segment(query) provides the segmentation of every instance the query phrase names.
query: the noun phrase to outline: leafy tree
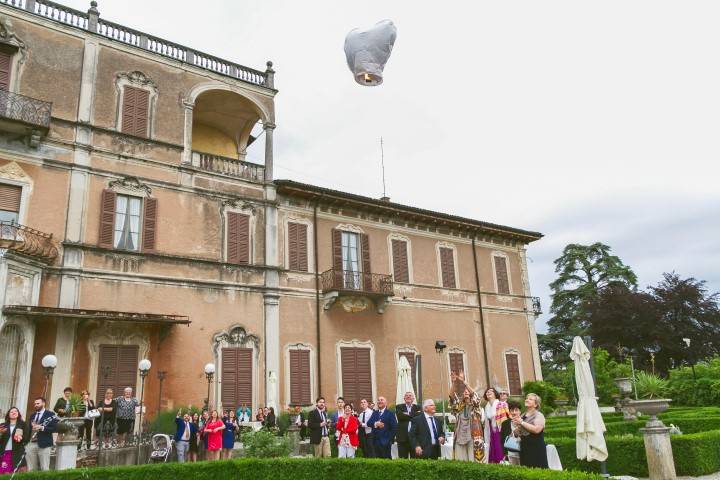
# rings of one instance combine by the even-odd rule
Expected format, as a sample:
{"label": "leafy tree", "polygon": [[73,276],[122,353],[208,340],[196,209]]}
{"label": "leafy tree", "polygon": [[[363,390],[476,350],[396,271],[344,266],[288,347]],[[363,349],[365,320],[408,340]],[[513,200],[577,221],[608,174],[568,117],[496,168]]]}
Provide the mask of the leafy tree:
{"label": "leafy tree", "polygon": [[549,285],[552,291],[552,304],[550,310],[553,316],[548,322],[550,333],[557,333],[567,336],[582,334],[587,326],[587,304],[596,298],[599,292],[605,288],[615,285],[623,285],[631,289],[637,288],[637,279],[631,268],[627,266],[616,256],[610,253],[611,247],[598,242],[591,245],[570,244],[565,247],[561,256],[555,260],[555,268],[558,278]]}

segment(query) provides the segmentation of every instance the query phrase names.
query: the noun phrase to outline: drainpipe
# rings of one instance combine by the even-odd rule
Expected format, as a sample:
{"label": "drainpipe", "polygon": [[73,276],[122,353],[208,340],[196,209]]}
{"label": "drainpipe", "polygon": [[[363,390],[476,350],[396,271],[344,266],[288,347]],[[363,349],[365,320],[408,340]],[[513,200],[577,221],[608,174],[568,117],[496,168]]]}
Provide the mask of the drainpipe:
{"label": "drainpipe", "polygon": [[313,228],[314,260],[316,300],[316,366],[317,376],[318,396],[321,396],[321,358],[320,329],[321,312],[320,301],[320,289],[318,257],[318,242],[317,211],[319,199],[317,199],[313,208]]}
{"label": "drainpipe", "polygon": [[472,240],[473,261],[476,284],[476,290],[478,297],[478,306],[480,317],[481,338],[482,340],[484,362],[486,377],[486,388],[490,388],[490,379],[489,364],[487,350],[487,346],[485,330],[485,325],[481,294],[477,256],[476,250],[475,235],[473,235]]}

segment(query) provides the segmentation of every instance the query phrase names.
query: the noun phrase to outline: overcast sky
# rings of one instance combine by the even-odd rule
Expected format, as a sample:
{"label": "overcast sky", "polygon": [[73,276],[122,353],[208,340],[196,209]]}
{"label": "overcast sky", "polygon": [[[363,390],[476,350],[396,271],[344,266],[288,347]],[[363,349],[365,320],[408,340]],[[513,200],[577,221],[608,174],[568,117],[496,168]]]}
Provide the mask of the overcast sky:
{"label": "overcast sky", "polygon": [[[641,287],[657,283],[665,270],[706,280],[711,291],[720,290],[720,195],[719,191],[720,125],[720,1],[505,1],[441,2],[236,0],[232,1],[99,0],[101,17],[261,70],[269,58],[275,63],[277,89],[276,176],[376,197],[382,196],[379,137],[384,136],[388,195],[396,202],[543,232],[546,238],[529,246],[531,286],[547,311],[555,260],[567,243],[606,242],[638,275]],[[385,73],[385,84],[372,88],[356,85],[344,61],[344,35],[354,27],[367,27],[387,17],[395,22],[399,34]],[[89,1],[59,0],[68,5],[86,11]],[[544,330],[545,314],[537,327]]]}

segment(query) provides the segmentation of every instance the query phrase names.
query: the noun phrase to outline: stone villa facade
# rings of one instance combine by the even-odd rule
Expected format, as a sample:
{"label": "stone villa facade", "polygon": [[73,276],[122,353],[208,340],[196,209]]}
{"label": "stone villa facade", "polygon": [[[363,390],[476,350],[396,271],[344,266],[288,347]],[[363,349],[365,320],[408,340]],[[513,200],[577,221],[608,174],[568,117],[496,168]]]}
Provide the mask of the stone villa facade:
{"label": "stone villa facade", "polygon": [[[420,365],[423,397],[440,397],[440,377],[447,381],[450,370],[462,370],[472,385],[508,387],[517,394],[522,382],[541,378],[534,322],[540,308],[530,295],[525,248],[541,234],[294,182],[273,178],[274,74],[270,61],[264,71],[254,70],[102,19],[95,4],[84,13],[44,0],[0,0],[0,354],[0,410],[16,404],[24,412],[47,383],[40,359],[51,352],[59,358],[46,396],[57,399],[65,386],[89,390],[96,399],[106,387],[141,387],[137,361],[147,357],[153,364],[143,388],[148,412],[202,403],[210,390],[210,405],[310,405],[316,396],[358,398],[385,394],[394,404],[399,357]],[[247,151],[264,146],[264,164],[246,162]],[[210,383],[203,368],[209,362],[218,367]],[[443,340],[448,348],[438,355],[435,340]]]}

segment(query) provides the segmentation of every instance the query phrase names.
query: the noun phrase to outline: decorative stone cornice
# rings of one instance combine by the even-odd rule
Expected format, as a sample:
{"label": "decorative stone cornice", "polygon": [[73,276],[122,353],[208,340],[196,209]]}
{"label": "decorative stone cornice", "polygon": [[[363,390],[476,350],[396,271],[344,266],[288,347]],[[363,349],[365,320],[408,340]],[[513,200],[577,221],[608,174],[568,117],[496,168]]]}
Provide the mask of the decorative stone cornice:
{"label": "decorative stone cornice", "polygon": [[151,193],[151,188],[147,185],[143,183],[136,177],[128,176],[109,182],[108,187],[112,190],[122,193],[133,193],[140,194],[144,196],[149,196]]}
{"label": "decorative stone cornice", "polygon": [[117,81],[124,80],[130,84],[133,85],[149,88],[153,90],[156,94],[158,91],[158,87],[156,83],[149,77],[143,73],[139,71],[134,71],[130,72],[121,72],[116,75]]}

